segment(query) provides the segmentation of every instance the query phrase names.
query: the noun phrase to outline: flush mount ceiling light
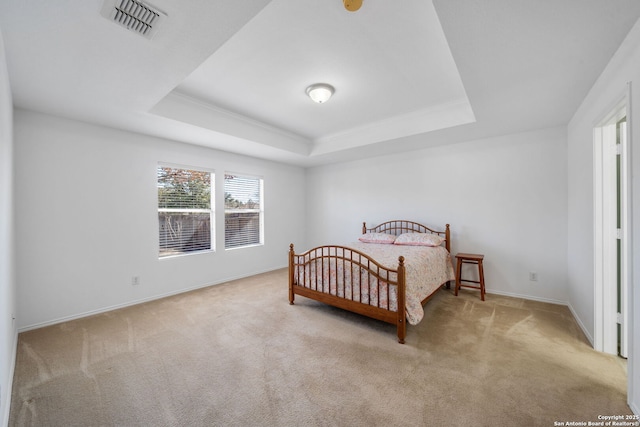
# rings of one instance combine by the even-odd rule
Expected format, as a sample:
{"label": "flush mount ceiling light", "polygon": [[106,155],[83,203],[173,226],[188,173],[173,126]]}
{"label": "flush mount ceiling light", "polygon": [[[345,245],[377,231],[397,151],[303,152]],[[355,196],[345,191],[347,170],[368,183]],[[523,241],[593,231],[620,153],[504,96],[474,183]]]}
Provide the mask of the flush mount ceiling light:
{"label": "flush mount ceiling light", "polygon": [[316,103],[323,103],[329,100],[329,99],[333,94],[335,90],[331,85],[323,83],[317,83],[319,84],[314,84],[308,87],[306,90],[307,95]]}
{"label": "flush mount ceiling light", "polygon": [[343,0],[344,5],[345,9],[351,12],[358,11],[362,4],[362,0]]}

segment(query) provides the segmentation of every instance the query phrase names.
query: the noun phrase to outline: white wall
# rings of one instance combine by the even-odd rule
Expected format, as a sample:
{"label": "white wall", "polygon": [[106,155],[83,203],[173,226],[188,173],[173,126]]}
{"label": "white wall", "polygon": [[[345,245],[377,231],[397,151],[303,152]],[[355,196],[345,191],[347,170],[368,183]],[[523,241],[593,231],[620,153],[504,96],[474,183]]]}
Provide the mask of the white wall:
{"label": "white wall", "polygon": [[[304,169],[87,124],[16,109],[14,129],[15,138],[16,232],[19,329],[25,329],[114,307],[287,266],[287,252],[290,241],[304,237],[305,212]],[[158,249],[156,168],[159,161],[212,169],[217,172],[217,252],[158,260]],[[224,251],[222,178],[225,171],[259,175],[264,178],[265,228],[265,246]],[[131,276],[140,276],[140,285],[132,287]],[[283,302],[286,302],[286,283],[283,283]]]}
{"label": "white wall", "polygon": [[13,112],[12,99],[6,63],[4,45],[0,31],[0,425],[6,425],[8,421],[13,368],[15,360],[15,351],[17,340],[17,331],[13,317],[16,312],[15,293],[16,286],[14,272],[13,197],[13,168],[12,163],[13,153],[12,118]]}
{"label": "white wall", "polygon": [[[451,223],[453,252],[473,252],[485,254],[485,278],[488,291],[554,302],[566,302],[567,176],[566,128],[560,127],[427,149],[390,156],[312,168],[307,172],[308,210],[308,239],[310,246],[333,242],[348,243],[357,239],[363,220],[372,225],[391,219],[408,219],[443,228],[446,223]],[[538,272],[539,279],[536,283],[529,280],[529,272]]]}
{"label": "white wall", "polygon": [[631,130],[630,134],[632,205],[632,264],[633,276],[631,288],[631,334],[628,370],[630,380],[628,401],[636,414],[640,413],[640,344],[640,328],[633,325],[640,325],[640,213],[640,130],[640,20],[633,28],[576,113],[568,126],[568,152],[569,156],[568,171],[569,200],[568,207],[569,221],[568,244],[568,297],[573,309],[592,335],[594,330],[594,278],[593,271],[594,229],[593,208],[593,129],[625,94],[628,81],[632,84],[631,115],[628,119]]}

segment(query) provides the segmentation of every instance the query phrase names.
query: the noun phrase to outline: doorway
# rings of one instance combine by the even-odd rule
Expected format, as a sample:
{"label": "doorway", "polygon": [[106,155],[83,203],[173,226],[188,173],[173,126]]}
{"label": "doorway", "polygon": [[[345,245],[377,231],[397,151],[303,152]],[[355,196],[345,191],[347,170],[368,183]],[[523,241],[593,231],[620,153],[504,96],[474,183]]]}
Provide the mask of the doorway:
{"label": "doorway", "polygon": [[595,286],[594,305],[594,349],[626,358],[628,353],[628,319],[629,247],[628,205],[629,195],[627,117],[627,98],[625,97],[594,130],[594,267]]}

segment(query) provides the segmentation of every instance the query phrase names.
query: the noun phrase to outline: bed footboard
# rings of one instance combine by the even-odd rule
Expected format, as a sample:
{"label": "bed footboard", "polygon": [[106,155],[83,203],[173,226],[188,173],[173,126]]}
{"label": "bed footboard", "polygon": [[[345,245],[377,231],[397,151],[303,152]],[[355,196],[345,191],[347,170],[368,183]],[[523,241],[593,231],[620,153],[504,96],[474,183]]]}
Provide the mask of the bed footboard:
{"label": "bed footboard", "polygon": [[403,256],[399,256],[397,269],[391,269],[383,266],[367,255],[354,249],[335,245],[317,247],[300,254],[295,253],[293,244],[291,244],[289,254],[289,302],[293,305],[296,294],[340,308],[396,325],[398,341],[404,343],[406,335],[405,293],[406,285],[406,275]]}

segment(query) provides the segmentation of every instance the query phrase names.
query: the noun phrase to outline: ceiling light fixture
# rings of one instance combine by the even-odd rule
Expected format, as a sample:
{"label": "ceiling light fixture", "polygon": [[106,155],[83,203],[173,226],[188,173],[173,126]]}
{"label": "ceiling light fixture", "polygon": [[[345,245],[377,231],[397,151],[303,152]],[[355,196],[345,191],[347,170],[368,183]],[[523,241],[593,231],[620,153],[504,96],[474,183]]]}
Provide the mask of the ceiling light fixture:
{"label": "ceiling light fixture", "polygon": [[333,94],[335,90],[331,85],[323,83],[317,83],[319,84],[314,84],[308,87],[306,90],[307,95],[316,103],[323,103],[329,100],[329,99]]}
{"label": "ceiling light fixture", "polygon": [[345,9],[351,12],[353,12],[359,10],[362,4],[362,0],[343,0],[344,5]]}

